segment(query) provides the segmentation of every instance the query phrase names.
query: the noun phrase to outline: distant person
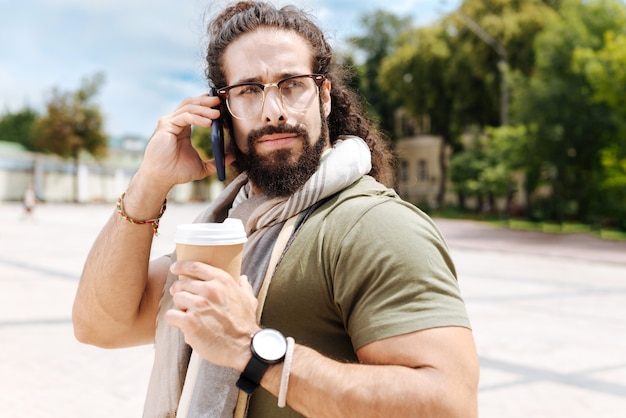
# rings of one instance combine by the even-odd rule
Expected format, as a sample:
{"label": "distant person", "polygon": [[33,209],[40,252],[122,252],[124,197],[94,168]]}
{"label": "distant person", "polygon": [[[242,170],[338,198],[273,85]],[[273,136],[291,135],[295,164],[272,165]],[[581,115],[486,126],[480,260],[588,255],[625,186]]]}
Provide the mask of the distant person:
{"label": "distant person", "polygon": [[[445,241],[429,217],[386,186],[393,183],[391,153],[356,96],[347,87],[323,33],[304,12],[290,5],[279,9],[265,2],[242,1],[224,9],[208,26],[207,76],[219,97],[204,95],[185,99],[174,112],[161,118],[146,148],[142,165],[118,201],[117,209],[99,235],[85,263],[73,310],[74,331],[79,341],[110,348],[155,343],[155,358],[143,417],[160,418],[176,416],[192,349],[204,359],[191,398],[189,417],[303,417],[477,417],[478,360],[470,324]],[[202,161],[190,141],[192,124],[208,128],[218,118],[229,132],[237,176],[198,219],[202,222],[221,222],[228,217],[242,219],[249,237],[244,247],[241,278],[206,264],[191,261],[175,262],[176,254],[150,260],[152,240],[166,207],[165,198],[174,185],[204,178],[216,172],[215,161]]]}
{"label": "distant person", "polygon": [[34,220],[34,213],[35,207],[37,203],[37,199],[34,186],[31,183],[26,189],[23,194],[22,202],[24,211],[22,218],[22,220],[28,220],[26,219]]}

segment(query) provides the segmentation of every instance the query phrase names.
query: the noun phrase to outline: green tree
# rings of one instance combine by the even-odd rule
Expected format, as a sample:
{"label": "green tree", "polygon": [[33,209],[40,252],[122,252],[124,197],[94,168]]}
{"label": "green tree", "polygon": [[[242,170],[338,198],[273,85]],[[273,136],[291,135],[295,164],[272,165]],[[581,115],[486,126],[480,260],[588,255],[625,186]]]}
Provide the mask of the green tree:
{"label": "green tree", "polygon": [[[34,128],[33,146],[36,151],[53,153],[74,160],[76,175],[81,152],[86,152],[97,157],[104,156],[107,150],[107,138],[103,130],[103,118],[99,106],[93,101],[104,82],[104,75],[97,74],[92,77],[84,78],[78,90],[64,92],[54,88],[52,94],[46,105],[46,114],[36,121]],[[75,199],[77,199],[77,179],[75,185]]]}
{"label": "green tree", "polygon": [[574,52],[574,71],[583,73],[593,88],[595,100],[606,103],[620,115],[620,121],[626,123],[626,29],[621,34],[617,34],[613,31],[605,31],[603,47],[598,50],[587,48],[577,47]]}
{"label": "green tree", "polygon": [[480,178],[481,174],[486,167],[485,151],[480,136],[480,132],[476,131],[462,151],[458,152],[452,156],[450,163],[450,179],[452,183],[452,187],[458,196],[460,209],[467,210],[466,201],[467,197],[476,197],[479,201],[479,206],[482,206],[482,202],[483,188],[480,183]]}
{"label": "green tree", "polygon": [[[545,2],[537,0],[466,0],[459,11],[452,13],[439,24],[429,27],[413,29],[402,34],[395,52],[384,60],[379,78],[381,85],[409,111],[418,121],[427,116],[430,133],[442,136],[444,141],[456,153],[462,149],[461,135],[470,126],[486,127],[500,125],[503,75],[511,73],[530,74],[532,70],[533,49],[532,40],[545,24],[546,16],[555,11]],[[468,24],[469,20],[504,49],[507,61],[503,64],[501,54],[472,28]],[[443,178],[439,188],[439,202],[443,203],[445,194],[446,154],[442,152],[440,161]]]}
{"label": "green tree", "polygon": [[[197,151],[201,159],[206,161],[214,158],[211,136],[211,127],[207,127],[193,126],[191,138],[192,144]],[[200,201],[208,199],[210,196],[210,192],[209,188],[212,182],[217,181],[217,175],[212,175],[205,179],[199,180],[193,182],[193,198]],[[225,139],[226,143],[225,146],[228,147],[228,132],[224,130]],[[229,168],[226,166],[227,178],[228,179]]]}
{"label": "green tree", "polygon": [[13,113],[9,112],[0,117],[0,141],[15,142],[21,144],[28,150],[33,150],[33,127],[38,115],[33,109],[27,107],[19,111]]}
{"label": "green tree", "polygon": [[[426,126],[422,126],[421,131],[442,136],[444,144],[454,146],[458,131],[454,117],[459,114],[454,111],[454,76],[450,74],[449,65],[452,53],[448,34],[439,26],[425,28],[413,29],[402,34],[399,40],[399,45],[394,53],[383,60],[379,77],[379,82],[392,99],[398,101],[411,115],[416,120],[427,119]],[[438,190],[437,202],[440,207],[443,203],[446,189],[447,176],[446,148],[442,146],[439,158],[441,177]]]}
{"label": "green tree", "polygon": [[616,143],[606,148],[601,151],[601,160],[604,170],[604,177],[601,186],[607,197],[606,202],[603,221],[626,232],[626,151],[623,145]]}
{"label": "green tree", "polygon": [[[478,31],[482,31],[505,49],[508,63],[511,68],[520,71],[524,74],[530,74],[534,66],[534,55],[533,42],[535,37],[544,27],[548,18],[555,15],[559,1],[537,0],[465,0],[458,11],[452,13],[446,23],[451,26],[457,34],[458,41],[462,44],[466,44],[469,51],[463,58],[471,62],[470,67],[485,79],[485,73],[497,74],[497,67],[499,59],[498,52]],[[492,86],[492,90],[498,90],[498,82]],[[477,26],[478,30],[472,26],[472,21]]]}
{"label": "green tree", "polygon": [[454,96],[452,87],[453,81],[448,69],[452,54],[451,45],[448,35],[440,26],[413,29],[402,34],[399,40],[399,45],[393,54],[383,60],[378,81],[390,97],[396,100],[418,120],[425,116],[429,116],[431,133],[443,135],[445,140],[450,140],[454,112],[451,112],[453,105]]}
{"label": "green tree", "polygon": [[615,0],[597,0],[593,1],[563,0],[558,15],[549,15],[549,23],[537,37],[535,43],[535,68],[532,76],[517,85],[515,94],[514,111],[518,122],[525,124],[535,132],[529,137],[526,146],[526,154],[534,158],[533,164],[527,164],[527,183],[530,193],[543,185],[549,185],[552,195],[548,198],[531,199],[531,212],[537,217],[561,221],[569,218],[592,222],[602,215],[607,200],[602,190],[602,153],[618,136],[619,128],[611,108],[607,103],[596,100],[593,87],[585,75],[581,73],[574,57],[577,47],[595,51],[602,49],[606,32],[623,33],[626,26],[626,7]]}
{"label": "green tree", "polygon": [[613,119],[617,126],[617,135],[609,145],[600,151],[600,160],[603,170],[602,174],[601,189],[604,193],[604,215],[610,223],[618,224],[621,228],[626,230],[626,35],[607,31],[604,37],[604,45],[602,49],[596,50],[589,48],[577,48],[574,52],[574,70],[585,75],[592,87],[594,100],[610,107]]}
{"label": "green tree", "polygon": [[493,212],[496,208],[495,199],[505,197],[507,202],[506,211],[508,216],[510,212],[510,201],[516,191],[515,175],[523,166],[524,157],[521,146],[528,134],[525,126],[517,126],[491,127],[483,131],[476,131],[463,150],[455,154],[451,160],[451,178],[454,190],[458,193],[461,208],[465,209],[465,197],[475,196],[479,202],[479,210]]}
{"label": "green tree", "polygon": [[379,80],[380,67],[383,60],[394,51],[396,43],[401,33],[411,27],[411,19],[407,17],[402,18],[388,12],[378,10],[370,14],[363,15],[360,20],[365,35],[350,37],[347,41],[365,56],[363,62],[359,67],[359,87],[366,101],[367,106],[372,117],[379,122],[380,126],[390,137],[394,139],[394,113],[398,105],[381,86]]}

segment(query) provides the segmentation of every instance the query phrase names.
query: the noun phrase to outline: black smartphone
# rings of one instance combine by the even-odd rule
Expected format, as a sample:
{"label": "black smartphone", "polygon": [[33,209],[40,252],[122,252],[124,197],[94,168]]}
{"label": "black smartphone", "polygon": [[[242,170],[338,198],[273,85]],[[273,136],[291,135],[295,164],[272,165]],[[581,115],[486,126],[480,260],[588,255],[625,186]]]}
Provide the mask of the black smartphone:
{"label": "black smartphone", "polygon": [[[211,130],[211,134],[212,148],[216,166],[218,179],[224,181],[226,176],[225,173],[225,158],[224,141],[223,128],[220,115],[220,118],[212,121]],[[210,88],[210,96],[217,96],[217,92],[215,88]]]}

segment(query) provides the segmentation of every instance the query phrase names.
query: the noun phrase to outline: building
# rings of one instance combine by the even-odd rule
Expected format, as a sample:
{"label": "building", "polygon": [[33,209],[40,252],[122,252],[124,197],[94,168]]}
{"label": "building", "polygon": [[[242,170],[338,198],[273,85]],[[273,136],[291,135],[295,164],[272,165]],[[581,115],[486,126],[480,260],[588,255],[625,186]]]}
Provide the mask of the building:
{"label": "building", "polygon": [[[446,146],[441,137],[428,135],[418,135],[399,139],[395,144],[394,150],[398,162],[396,188],[399,194],[408,201],[425,209],[438,207],[438,196],[442,177],[441,156],[443,150],[444,164],[448,164],[450,153],[449,147]],[[449,192],[450,188],[448,186],[445,202],[449,203],[455,201],[455,196]]]}
{"label": "building", "polygon": [[[139,166],[147,140],[132,136],[111,139],[108,156],[98,160],[86,153],[80,156],[78,164],[55,155],[35,153],[27,151],[20,144],[0,141],[0,201],[21,201],[26,188],[32,185],[39,200],[44,202],[59,203],[76,202],[80,203],[115,202],[128,185]],[[210,199],[222,190],[223,184],[217,181],[199,181],[175,186],[168,197],[173,201],[183,202]]]}

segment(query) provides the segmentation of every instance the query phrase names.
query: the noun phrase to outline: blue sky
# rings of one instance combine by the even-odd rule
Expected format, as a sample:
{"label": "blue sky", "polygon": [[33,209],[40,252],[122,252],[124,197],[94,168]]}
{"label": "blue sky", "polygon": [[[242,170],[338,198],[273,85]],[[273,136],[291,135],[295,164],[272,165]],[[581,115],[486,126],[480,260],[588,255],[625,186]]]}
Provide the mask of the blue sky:
{"label": "blue sky", "polygon": [[[76,90],[82,78],[101,72],[105,74],[106,81],[97,99],[106,119],[105,130],[112,135],[134,134],[149,137],[160,117],[173,111],[185,97],[200,94],[206,90],[203,74],[204,19],[207,13],[229,2],[210,0],[30,0],[15,1],[1,0],[0,29],[0,113],[19,110],[28,105],[43,112],[43,104],[54,86],[63,90]],[[310,12],[329,36],[336,49],[340,49],[340,41],[350,35],[359,33],[358,22],[360,16],[378,9],[412,17],[417,25],[429,24],[457,7],[462,0],[407,0],[396,2],[381,0],[292,0],[276,0],[274,4],[283,5],[293,3]]]}

